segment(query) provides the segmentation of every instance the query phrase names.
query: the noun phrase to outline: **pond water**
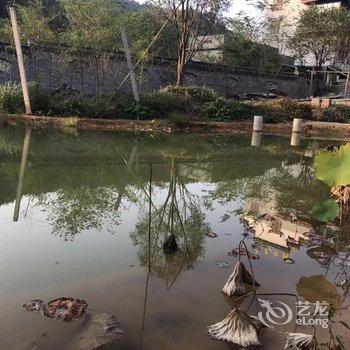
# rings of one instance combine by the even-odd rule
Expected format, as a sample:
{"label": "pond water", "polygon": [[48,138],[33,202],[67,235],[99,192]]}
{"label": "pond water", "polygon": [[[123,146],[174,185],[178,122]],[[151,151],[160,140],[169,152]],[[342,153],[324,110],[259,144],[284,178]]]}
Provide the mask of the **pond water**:
{"label": "pond water", "polygon": [[[261,284],[258,293],[294,293],[302,300],[319,291],[300,287],[302,277],[322,276],[335,287],[339,295],[336,319],[349,322],[349,310],[339,310],[350,302],[343,285],[350,268],[345,226],[339,231],[335,225],[320,225],[309,216],[314,204],[330,198],[329,186],[315,179],[313,162],[316,151],[329,145],[333,141],[301,140],[299,147],[291,147],[289,138],[262,135],[261,147],[251,147],[251,136],[239,135],[145,134],[83,132],[45,132],[6,128],[0,130],[0,349],[168,349],[224,349],[236,347],[208,338],[207,327],[224,319],[234,306],[235,297],[229,299],[221,291],[239,259],[231,252],[243,238],[253,257],[252,262],[255,278]],[[33,299],[42,299],[45,303],[60,297],[70,297],[86,300],[89,314],[107,313],[116,316],[125,334],[112,345],[97,347],[103,343],[91,330],[91,324],[84,318],[70,322],[51,319],[38,312],[28,312],[21,305]],[[262,349],[283,349],[285,341],[280,334],[268,329],[261,332]],[[308,325],[296,327],[294,314],[292,321],[275,327],[282,331],[312,334],[314,329]],[[163,253],[163,244],[172,231],[175,236],[180,251],[171,255]],[[294,296],[261,296],[272,303],[283,302],[294,311],[296,306]],[[257,300],[247,297],[239,306],[252,315],[258,311]],[[334,334],[343,336],[346,348],[350,348],[348,329],[337,322],[334,326]],[[316,331],[320,341],[329,342],[328,330],[318,326]],[[250,272],[247,256],[242,256],[242,260]],[[310,232],[320,238],[310,241]],[[323,245],[330,240],[334,245]]]}

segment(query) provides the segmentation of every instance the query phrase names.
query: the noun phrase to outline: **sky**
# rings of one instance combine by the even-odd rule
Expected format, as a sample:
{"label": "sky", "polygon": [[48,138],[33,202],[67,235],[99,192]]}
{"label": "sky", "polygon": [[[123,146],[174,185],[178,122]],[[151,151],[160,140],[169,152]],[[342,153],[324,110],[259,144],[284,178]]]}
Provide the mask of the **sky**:
{"label": "sky", "polygon": [[[257,14],[257,10],[252,6],[248,4],[247,0],[233,0],[232,2],[234,3],[231,7],[227,14],[227,17],[233,17],[240,12],[244,11],[246,13],[251,16],[255,16]],[[136,0],[140,3],[143,3],[147,1],[145,0]]]}

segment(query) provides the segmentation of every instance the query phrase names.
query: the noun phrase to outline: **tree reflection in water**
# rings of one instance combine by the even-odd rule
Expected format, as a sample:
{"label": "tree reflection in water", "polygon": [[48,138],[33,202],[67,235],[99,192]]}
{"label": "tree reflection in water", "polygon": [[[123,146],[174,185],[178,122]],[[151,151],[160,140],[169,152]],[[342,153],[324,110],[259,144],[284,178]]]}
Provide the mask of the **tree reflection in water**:
{"label": "tree reflection in water", "polygon": [[[87,186],[67,186],[58,190],[53,194],[46,194],[38,197],[38,205],[44,208],[48,213],[48,217],[52,224],[52,233],[67,241],[73,239],[84,230],[94,229],[98,231],[107,226],[107,228],[111,233],[115,233],[115,228],[120,222],[122,198],[126,197],[130,203],[135,202],[137,188],[134,186],[128,186],[130,183],[130,176],[135,160],[137,149],[137,141],[131,150],[128,161],[120,154],[122,162],[125,163],[125,170],[121,172],[119,166],[109,166],[105,169],[103,165],[99,168],[100,172],[95,174],[96,187],[89,183]],[[114,174],[118,174],[119,178],[116,177],[110,186],[98,186],[99,182],[99,177],[105,177],[107,172]],[[77,177],[91,176],[91,174],[84,174],[81,168],[77,168]],[[80,183],[84,184],[86,180],[82,178]]]}
{"label": "tree reflection in water", "polygon": [[[205,222],[205,216],[201,210],[199,199],[189,191],[181,177],[179,170],[179,166],[173,158],[171,168],[171,174],[165,201],[159,206],[153,202],[153,212],[151,218],[152,235],[151,239],[150,260],[152,273],[166,282],[168,288],[170,288],[182,271],[193,268],[197,260],[204,256],[204,248],[205,236],[210,232],[210,228],[209,224]],[[138,254],[141,266],[145,267],[149,265],[149,247],[147,238],[149,225],[149,219],[147,215],[144,215],[141,221],[137,224],[135,229],[131,234],[131,238],[133,245],[138,246],[139,250]],[[163,245],[170,234],[175,237],[179,250],[175,253],[168,253],[164,252]]]}

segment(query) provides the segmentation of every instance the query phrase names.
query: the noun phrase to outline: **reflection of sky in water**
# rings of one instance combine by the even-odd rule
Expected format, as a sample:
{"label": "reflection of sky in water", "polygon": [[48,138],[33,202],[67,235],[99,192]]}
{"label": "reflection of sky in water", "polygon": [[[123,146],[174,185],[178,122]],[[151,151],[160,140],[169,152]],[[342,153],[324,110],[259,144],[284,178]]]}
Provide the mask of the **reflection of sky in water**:
{"label": "reflection of sky in water", "polygon": [[[129,175],[126,180],[127,186],[119,209],[118,226],[102,216],[100,229],[93,227],[85,229],[68,241],[51,233],[58,213],[52,204],[68,186],[79,161],[63,166],[60,160],[56,171],[62,172],[62,186],[53,178],[57,192],[29,194],[25,176],[19,221],[12,223],[14,202],[0,205],[0,310],[0,338],[4,348],[19,349],[24,344],[34,340],[39,349],[74,349],[74,342],[80,322],[65,324],[45,319],[38,314],[27,313],[20,306],[29,299],[40,298],[47,302],[62,295],[86,299],[92,308],[106,311],[116,315],[125,329],[127,336],[120,345],[121,349],[137,349],[140,336],[146,276],[146,268],[140,266],[138,255],[140,247],[131,245],[130,234],[135,230],[135,226],[147,213],[148,204],[145,194]],[[198,196],[201,210],[212,231],[218,234],[218,238],[205,238],[204,256],[199,258],[191,269],[184,269],[169,291],[164,281],[154,276],[150,277],[144,340],[145,349],[227,349],[226,344],[210,341],[206,334],[206,326],[221,319],[230,311],[230,304],[220,292],[228,277],[237,259],[226,254],[242,239],[243,227],[234,211],[246,206],[249,200],[258,196],[262,202],[271,203],[271,198],[264,197],[264,191],[271,192],[267,185],[276,170],[281,168],[284,159],[290,159],[288,140],[281,145],[277,139],[268,140],[268,148],[285,150],[281,158],[278,152],[262,153],[263,160],[248,158],[255,156],[250,152],[245,160],[235,155],[241,151],[242,156],[250,143],[250,137],[220,139],[226,152],[221,156],[230,158],[219,164],[216,158],[203,162],[181,165],[182,173],[187,176],[186,187],[191,194]],[[309,258],[304,247],[293,250],[294,265],[287,265],[273,253],[276,247],[271,246],[268,256],[263,249],[260,259],[253,262],[256,278],[262,285],[260,292],[295,292],[300,277],[326,273],[316,261]],[[157,208],[166,200],[169,175],[169,160],[165,158],[160,165],[154,165],[155,179],[153,198]],[[88,183],[80,188],[80,195],[96,186],[112,171],[125,173],[125,166],[119,165],[100,172],[95,184]],[[44,169],[43,164],[32,159],[27,175],[35,185],[40,179],[32,180]],[[283,198],[275,187],[274,204],[280,200],[289,200],[288,207],[293,200],[294,189],[287,188]],[[51,138],[49,157],[50,167],[55,167],[55,147]],[[278,338],[269,334],[264,339],[278,348],[283,347]],[[158,153],[158,147],[166,148],[167,144],[155,142],[150,148],[150,153]],[[34,134],[32,157],[38,153],[39,136]],[[216,261],[227,261],[231,266],[227,269],[221,269],[216,266]],[[119,185],[110,186],[113,198],[117,198]],[[88,170],[87,176],[92,177],[99,169],[98,165]],[[249,248],[254,240],[249,236],[246,240]],[[260,171],[255,164],[263,165],[267,170]],[[147,173],[142,179],[147,190]],[[298,164],[300,154],[291,162]],[[229,219],[222,222],[222,218],[229,213]],[[17,169],[19,164],[17,158],[13,163]],[[10,191],[14,200],[15,186]],[[334,275],[333,266],[327,275]],[[106,203],[106,210],[110,210],[110,203]],[[140,157],[145,157],[141,146]],[[106,185],[100,188],[106,190],[110,188]],[[186,141],[180,146],[186,149]],[[205,180],[197,181],[201,175]],[[243,196],[251,191],[250,196]],[[45,189],[45,183],[40,189]]]}

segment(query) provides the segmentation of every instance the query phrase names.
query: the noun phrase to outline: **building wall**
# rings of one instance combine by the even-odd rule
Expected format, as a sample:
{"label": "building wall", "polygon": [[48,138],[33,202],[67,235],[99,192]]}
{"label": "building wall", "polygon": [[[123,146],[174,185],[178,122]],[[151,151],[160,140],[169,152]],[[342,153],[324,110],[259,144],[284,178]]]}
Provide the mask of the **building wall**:
{"label": "building wall", "polygon": [[[123,55],[118,55],[112,59],[98,60],[91,58],[78,59],[47,52],[33,55],[29,51],[24,54],[28,81],[38,81],[46,91],[54,91],[63,87],[80,91],[87,94],[96,95],[103,93],[115,92],[127,73],[127,67]],[[187,84],[205,85],[213,88],[221,94],[228,96],[251,93],[264,93],[274,90],[295,97],[303,98],[309,95],[309,81],[308,76],[296,76],[289,72],[285,72],[278,75],[273,74],[261,75],[256,72],[243,71],[223,66],[193,62],[186,71],[185,80]],[[175,69],[176,65],[174,61],[158,59],[143,66],[142,70],[137,72],[138,82],[141,93],[150,92],[175,82],[176,75]],[[13,82],[19,82],[19,76],[16,57],[11,50],[0,50],[0,83]],[[131,87],[128,79],[119,91],[131,93]]]}

